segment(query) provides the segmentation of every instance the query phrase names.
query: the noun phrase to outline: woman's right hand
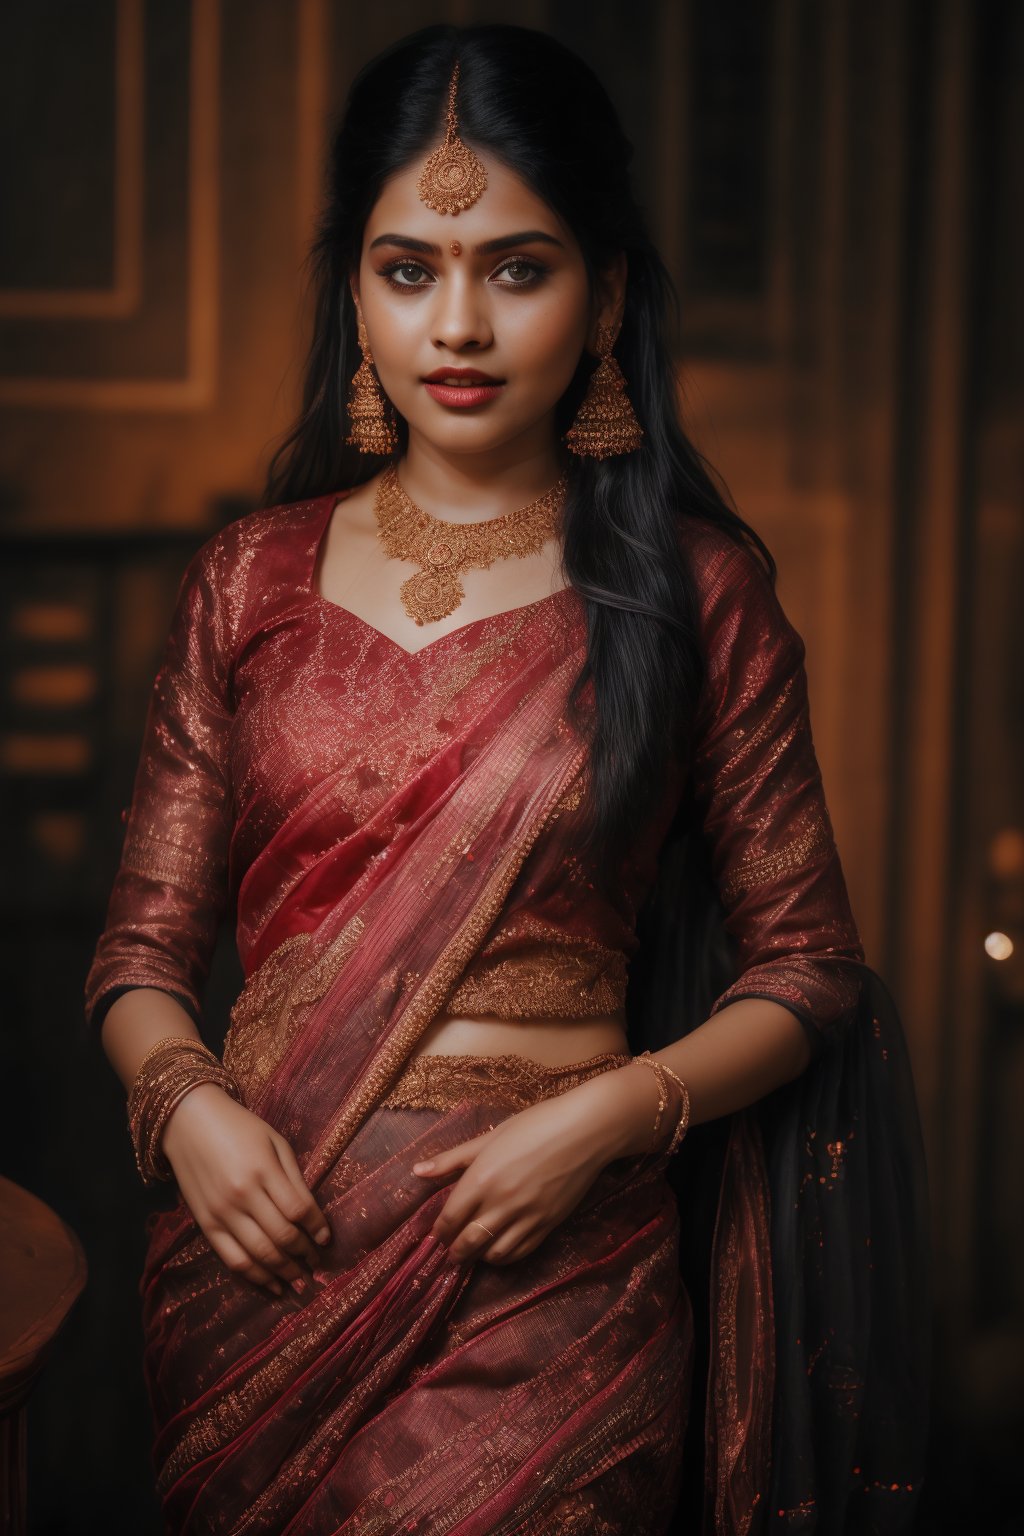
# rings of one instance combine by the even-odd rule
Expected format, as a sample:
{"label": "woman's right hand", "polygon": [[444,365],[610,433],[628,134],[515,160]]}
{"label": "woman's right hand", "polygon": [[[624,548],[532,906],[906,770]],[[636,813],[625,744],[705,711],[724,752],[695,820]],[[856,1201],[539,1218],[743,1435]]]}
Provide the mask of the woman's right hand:
{"label": "woman's right hand", "polygon": [[171,1165],[181,1194],[213,1249],[232,1273],[281,1295],[281,1282],[307,1278],[302,1263],[313,1265],[319,1261],[318,1242],[331,1240],[327,1221],[306,1184],[290,1144],[266,1122],[240,1104],[220,1087],[210,1082],[198,1084],[175,1107],[162,1133],[160,1148]]}

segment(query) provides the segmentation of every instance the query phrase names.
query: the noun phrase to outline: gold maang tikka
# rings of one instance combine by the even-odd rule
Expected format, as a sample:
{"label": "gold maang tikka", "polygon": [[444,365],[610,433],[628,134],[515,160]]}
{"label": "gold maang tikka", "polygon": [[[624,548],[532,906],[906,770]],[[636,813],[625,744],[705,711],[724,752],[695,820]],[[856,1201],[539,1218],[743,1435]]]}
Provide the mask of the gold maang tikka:
{"label": "gold maang tikka", "polygon": [[418,182],[419,197],[428,207],[442,214],[456,215],[476,202],[487,185],[487,173],[481,161],[459,137],[456,121],[456,97],[460,66],[456,59],[449,87],[446,134],[443,144],[427,158]]}

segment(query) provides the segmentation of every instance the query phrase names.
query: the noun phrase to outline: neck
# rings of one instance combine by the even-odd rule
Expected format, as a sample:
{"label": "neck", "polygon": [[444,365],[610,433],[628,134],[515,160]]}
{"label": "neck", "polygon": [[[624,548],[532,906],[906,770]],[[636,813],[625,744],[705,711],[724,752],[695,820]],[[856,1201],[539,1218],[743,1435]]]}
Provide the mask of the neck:
{"label": "neck", "polygon": [[500,516],[532,502],[552,488],[566,464],[566,457],[553,437],[530,441],[523,437],[480,453],[451,454],[410,430],[408,450],[397,466],[402,489],[422,510],[450,522],[473,522]]}

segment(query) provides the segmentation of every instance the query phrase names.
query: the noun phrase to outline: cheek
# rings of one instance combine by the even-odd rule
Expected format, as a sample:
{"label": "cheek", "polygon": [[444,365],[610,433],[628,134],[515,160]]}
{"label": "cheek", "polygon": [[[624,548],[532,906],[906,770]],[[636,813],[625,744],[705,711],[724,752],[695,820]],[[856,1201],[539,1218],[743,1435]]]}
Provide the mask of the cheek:
{"label": "cheek", "polygon": [[417,353],[421,344],[424,323],[423,314],[418,315],[414,312],[422,307],[418,299],[399,296],[394,299],[375,296],[375,300],[363,304],[368,329],[372,332],[374,354],[393,363],[408,362],[410,345],[415,345]]}
{"label": "cheek", "polygon": [[563,381],[563,387],[571,380],[586,342],[587,316],[570,303],[554,298],[531,306],[524,303],[522,313],[508,318],[501,341],[501,350],[511,372],[522,378],[544,378],[553,382],[556,378]]}

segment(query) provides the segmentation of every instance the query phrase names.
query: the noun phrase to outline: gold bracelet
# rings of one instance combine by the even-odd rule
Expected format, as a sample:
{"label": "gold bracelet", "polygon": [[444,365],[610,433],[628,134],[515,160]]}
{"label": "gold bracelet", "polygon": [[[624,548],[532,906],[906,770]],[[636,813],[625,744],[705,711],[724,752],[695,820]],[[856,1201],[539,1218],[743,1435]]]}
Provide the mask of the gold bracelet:
{"label": "gold bracelet", "polygon": [[680,1090],[682,1105],[678,1122],[667,1150],[667,1154],[670,1158],[678,1148],[686,1134],[689,1127],[691,1106],[689,1090],[686,1084],[672,1068],[667,1063],[661,1062],[662,1069],[677,1083]]}
{"label": "gold bracelet", "polygon": [[203,1082],[213,1082],[241,1103],[241,1092],[234,1077],[203,1041],[190,1037],[164,1037],[146,1053],[135,1075],[128,1098],[128,1121],[138,1172],[146,1184],[173,1178],[173,1170],[160,1148],[160,1140],[170,1115],[190,1090]]}
{"label": "gold bracelet", "polygon": [[659,1083],[659,1103],[650,1152],[656,1152],[661,1125],[661,1121],[667,1098],[665,1085],[666,1077],[673,1079],[680,1091],[681,1105],[679,1117],[668,1145],[664,1150],[667,1157],[671,1157],[679,1147],[689,1126],[690,1110],[690,1096],[687,1086],[675,1071],[665,1063],[654,1057],[648,1049],[633,1057],[633,1062],[649,1067],[654,1071]]}
{"label": "gold bracelet", "polygon": [[663,1071],[660,1063],[655,1061],[650,1051],[645,1051],[633,1057],[632,1064],[638,1064],[649,1067],[654,1071],[659,1087],[659,1101],[648,1155],[652,1155],[656,1152],[663,1114],[667,1104],[667,1095]]}

